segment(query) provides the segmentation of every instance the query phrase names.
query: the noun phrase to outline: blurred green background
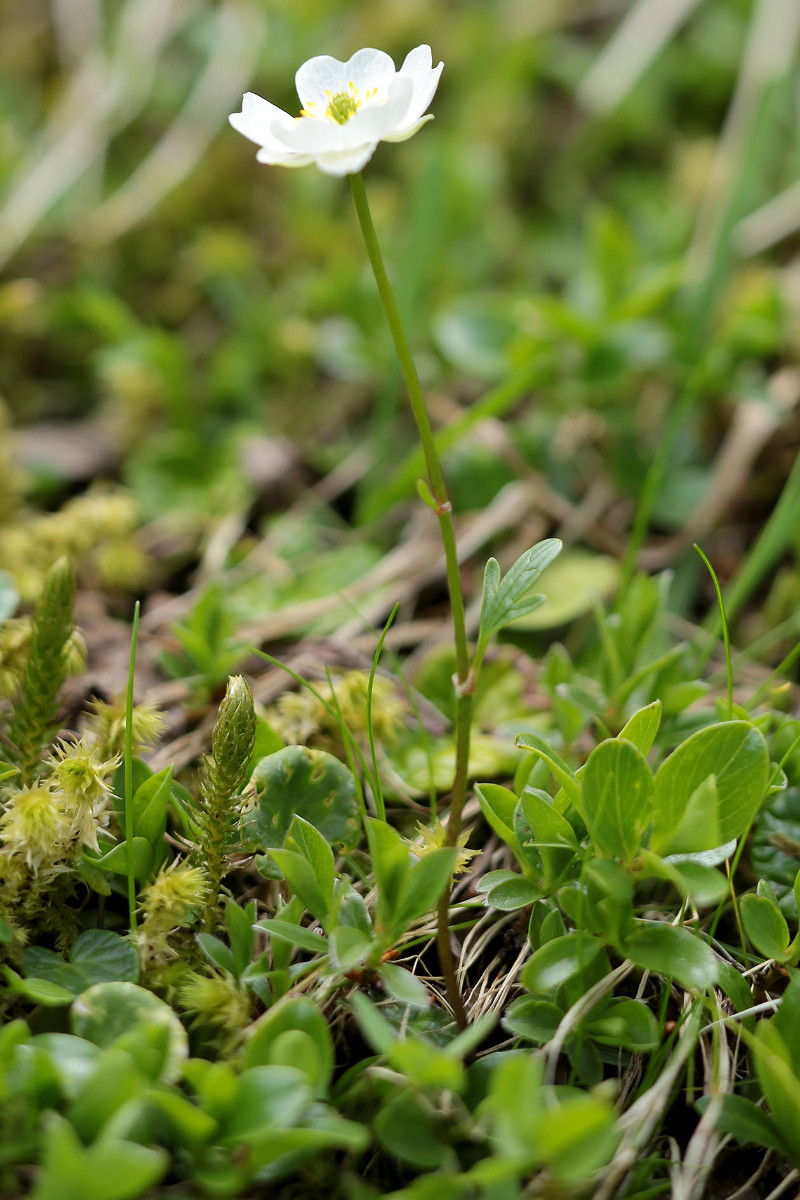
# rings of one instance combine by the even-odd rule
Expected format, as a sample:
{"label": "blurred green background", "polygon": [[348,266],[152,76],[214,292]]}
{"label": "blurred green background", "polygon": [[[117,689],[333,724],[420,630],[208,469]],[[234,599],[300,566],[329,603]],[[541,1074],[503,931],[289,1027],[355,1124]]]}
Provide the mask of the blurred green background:
{"label": "blurred green background", "polygon": [[[295,579],[316,564],[301,599],[343,585],[380,560],[414,505],[414,440],[396,365],[343,180],[257,165],[253,147],[226,124],[249,89],[295,113],[294,70],[309,56],[379,45],[400,61],[423,41],[446,63],[431,123],[406,145],[380,147],[365,173],[373,211],[437,426],[451,429],[446,463],[458,511],[485,510],[508,485],[524,482],[545,525],[606,558],[623,559],[638,504],[645,565],[677,567],[676,607],[691,611],[699,581],[689,543],[701,539],[724,578],[746,575],[741,598],[760,597],[750,633],[793,616],[800,593],[793,560],[800,513],[795,498],[800,298],[796,50],[800,10],[797,0],[482,0],[346,2],[315,0],[5,0],[0,9],[0,396],[7,409],[5,471],[0,483],[0,550],[13,574],[22,525],[101,480],[130,489],[138,523],[157,528],[139,562],[112,539],[103,578],[136,591],[154,580],[180,589],[180,575],[211,542],[214,568],[236,566],[271,529],[271,548]],[[336,468],[341,474],[312,521],[274,530]],[[299,597],[273,576],[265,586],[262,555],[256,608]],[[755,544],[772,513],[768,546]]]}

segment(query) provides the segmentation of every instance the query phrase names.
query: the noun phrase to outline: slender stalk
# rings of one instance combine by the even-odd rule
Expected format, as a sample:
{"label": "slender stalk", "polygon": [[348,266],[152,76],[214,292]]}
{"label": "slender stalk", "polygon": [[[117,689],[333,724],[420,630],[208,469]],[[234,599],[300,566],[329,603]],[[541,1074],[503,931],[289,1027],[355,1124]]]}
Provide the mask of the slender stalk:
{"label": "slender stalk", "polygon": [[132,748],[133,726],[133,702],[134,680],[140,609],[140,604],[138,600],[135,605],[132,629],[128,683],[127,687],[124,759],[125,825],[125,837],[127,849],[127,888],[130,930],[136,931],[136,903],[133,858],[133,757]]}
{"label": "slender stalk", "polygon": [[[349,176],[354,203],[378,290],[388,322],[406,386],[411,407],[423,451],[429,486],[440,528],[453,622],[456,657],[456,762],[454,782],[445,844],[452,847],[457,843],[467,788],[474,680],[466,631],[464,599],[461,583],[451,505],[426,405],[393,291],[387,275],[369,207],[362,175],[356,173]],[[449,942],[449,893],[445,893],[439,901],[437,942],[450,1005],[460,1027],[466,1027],[466,1017],[458,990],[456,974]]]}

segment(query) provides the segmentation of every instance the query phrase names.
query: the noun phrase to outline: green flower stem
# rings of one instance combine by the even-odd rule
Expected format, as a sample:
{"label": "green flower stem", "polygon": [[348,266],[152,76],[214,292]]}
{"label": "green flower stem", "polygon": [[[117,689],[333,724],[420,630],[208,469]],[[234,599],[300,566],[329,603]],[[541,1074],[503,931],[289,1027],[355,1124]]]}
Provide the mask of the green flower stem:
{"label": "green flower stem", "polygon": [[[394,294],[387,275],[372,219],[361,173],[349,175],[355,207],[378,290],[385,312],[401,367],[424,456],[430,491],[440,526],[453,622],[456,657],[456,765],[450,815],[447,827],[446,845],[455,846],[459,833],[467,786],[474,681],[466,630],[464,601],[459,568],[451,505],[425,402]],[[438,942],[442,969],[451,1006],[460,1026],[467,1024],[459,994],[449,942],[448,896],[443,896],[439,906],[439,927]]]}
{"label": "green flower stem", "polygon": [[133,701],[135,668],[140,614],[140,603],[137,599],[135,606],[132,627],[128,680],[127,686],[124,755],[125,835],[127,854],[126,873],[130,931],[135,932],[137,926],[136,911],[136,892],[133,862]]}

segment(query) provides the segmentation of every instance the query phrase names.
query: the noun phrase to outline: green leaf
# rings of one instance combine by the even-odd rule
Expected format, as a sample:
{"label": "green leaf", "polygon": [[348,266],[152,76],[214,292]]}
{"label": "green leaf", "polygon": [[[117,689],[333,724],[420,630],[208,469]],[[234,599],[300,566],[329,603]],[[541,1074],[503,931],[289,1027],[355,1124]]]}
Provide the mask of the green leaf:
{"label": "green leaf", "polygon": [[537,1115],[535,1134],[541,1156],[548,1163],[556,1177],[564,1184],[576,1183],[590,1175],[595,1169],[609,1161],[618,1140],[614,1127],[615,1114],[611,1104],[597,1096],[578,1094],[555,1106],[542,1109]]}
{"label": "green leaf", "polygon": [[329,939],[329,948],[331,965],[340,971],[346,972],[352,970],[360,964],[371,947],[371,938],[359,929],[345,925],[340,925],[332,930]]}
{"label": "green leaf", "polygon": [[369,817],[365,823],[377,892],[377,925],[382,934],[393,927],[394,915],[405,889],[410,868],[410,850],[397,832],[386,823]]}
{"label": "green leaf", "polygon": [[[151,875],[152,849],[148,840],[141,837],[134,837],[131,843],[134,878],[140,882],[146,882]],[[91,865],[118,874],[127,874],[128,866],[128,842],[122,842],[105,854],[98,858],[92,857],[88,859]]]}
{"label": "green leaf", "polygon": [[312,865],[303,854],[293,851],[275,849],[271,854],[285,878],[291,892],[301,900],[306,909],[314,915],[326,927],[333,900],[333,890],[324,890]]}
{"label": "green leaf", "polygon": [[563,1010],[553,1002],[530,996],[523,996],[514,1001],[504,1016],[502,1024],[508,1030],[537,1044],[544,1044],[554,1036],[564,1015]]}
{"label": "green leaf", "polygon": [[313,1099],[307,1076],[298,1069],[282,1065],[268,1065],[249,1068],[241,1076],[235,1104],[220,1133],[222,1145],[236,1145],[291,1126],[297,1121]]}
{"label": "green leaf", "polygon": [[283,940],[315,954],[328,954],[328,943],[326,938],[306,927],[276,918],[271,919],[265,918],[258,923],[256,928],[262,928],[268,931],[270,936]]}
{"label": "green leaf", "polygon": [[580,549],[568,549],[548,569],[541,584],[546,594],[547,604],[514,621],[513,630],[534,632],[553,629],[566,624],[591,611],[598,595],[604,600],[612,596],[618,586],[620,570],[618,560],[609,556],[596,554]]}
{"label": "green leaf", "polygon": [[395,964],[385,963],[378,968],[378,973],[388,994],[401,1003],[412,1008],[424,1010],[430,1007],[431,997],[424,983],[409,971]]}
{"label": "green leaf", "polygon": [[381,1144],[395,1157],[423,1170],[433,1171],[453,1155],[451,1149],[434,1135],[435,1126],[430,1109],[412,1091],[404,1091],[395,1096],[379,1110],[374,1122],[375,1131]]}
{"label": "green leaf", "polygon": [[612,998],[600,1016],[592,1017],[582,1026],[593,1040],[602,1044],[621,1047],[635,1053],[646,1053],[655,1049],[660,1041],[658,1023],[655,1015],[643,1001],[623,998]]}
{"label": "green leaf", "polygon": [[665,860],[649,851],[642,851],[637,861],[636,875],[638,879],[663,879],[669,881],[683,897],[688,897],[697,907],[709,907],[718,903],[729,893],[729,884],[727,878],[714,868],[692,860],[690,856],[678,856]]}
{"label": "green leaf", "polygon": [[740,904],[740,911],[745,933],[752,944],[764,957],[781,963],[787,960],[790,941],[790,932],[786,921],[776,901],[763,895],[749,893],[742,897]]}
{"label": "green leaf", "polygon": [[547,942],[535,952],[525,965],[521,975],[521,983],[527,989],[538,994],[547,994],[553,992],[565,982],[584,973],[588,967],[603,951],[603,945],[596,937],[584,932],[577,931]]}
{"label": "green leaf", "polygon": [[619,738],[632,742],[644,756],[648,755],[653,745],[660,724],[662,712],[662,704],[660,700],[655,700],[650,704],[634,713],[620,732]]}
{"label": "green leaf", "polygon": [[283,1062],[287,1036],[302,1033],[314,1047],[314,1060],[312,1071],[304,1061],[303,1066],[312,1081],[315,1093],[322,1095],[326,1092],[334,1067],[334,1051],[332,1037],[326,1020],[316,1003],[303,996],[287,996],[277,1002],[250,1027],[244,1049],[243,1065],[247,1068]]}
{"label": "green leaf", "polygon": [[624,941],[623,952],[640,968],[655,971],[665,976],[674,978],[687,989],[706,990],[718,981],[717,959],[711,949],[702,941],[687,930],[677,927],[656,922],[636,921],[635,931]]}
{"label": "green leaf", "polygon": [[235,965],[234,974],[237,978],[252,962],[255,946],[255,934],[256,902],[251,900],[244,908],[232,901],[228,901],[225,908],[225,921]]}
{"label": "green leaf", "polygon": [[449,883],[457,854],[457,849],[443,847],[428,852],[409,869],[404,890],[397,903],[393,915],[392,928],[396,940],[417,919],[430,912]]}
{"label": "green leaf", "polygon": [[250,779],[255,792],[255,805],[243,823],[243,837],[264,849],[282,846],[294,817],[300,817],[317,828],[328,843],[345,851],[353,849],[359,840],[360,826],[355,782],[349,769],[335,757],[322,751],[300,746],[288,746],[260,760]]}
{"label": "green leaf", "polygon": [[529,750],[546,764],[570,801],[583,816],[582,805],[581,785],[572,771],[553,749],[548,746],[542,739],[533,734],[524,733],[517,736],[516,743],[519,748]]}
{"label": "green leaf", "polygon": [[70,962],[79,969],[86,982],[85,986],[112,981],[126,981],[136,984],[139,978],[139,960],[135,946],[129,940],[110,930],[89,929],[78,935],[73,943],[69,953]]}
{"label": "green leaf", "polygon": [[720,801],[716,775],[711,775],[700,783],[689,798],[678,823],[670,832],[665,857],[670,860],[689,857],[693,854],[710,853],[718,847],[722,837],[719,821]]}
{"label": "green leaf", "polygon": [[218,1122],[210,1115],[175,1091],[158,1088],[150,1088],[143,1093],[149,1103],[155,1106],[166,1118],[179,1143],[186,1148],[194,1155],[198,1155],[214,1135],[218,1127]]}
{"label": "green leaf", "polygon": [[0,760],[0,783],[19,774],[19,768],[7,762]]}
{"label": "green leaf", "polygon": [[170,1006],[150,992],[130,982],[96,983],[73,1002],[70,1017],[73,1033],[103,1048],[116,1043],[128,1047],[130,1037],[141,1031],[163,1038],[163,1060],[158,1067],[158,1076],[165,1082],[172,1082],[180,1073],[181,1065],[188,1053],[188,1041],[185,1029]]}
{"label": "green leaf", "polygon": [[123,1105],[129,1104],[140,1096],[145,1081],[130,1055],[119,1047],[109,1047],[99,1055],[92,1073],[77,1094],[65,1114],[81,1138],[87,1143],[95,1140],[109,1121]]}
{"label": "green leaf", "polygon": [[387,1054],[397,1041],[396,1035],[392,1027],[377,1007],[362,993],[355,991],[350,998],[350,1004],[362,1033],[367,1041],[378,1054]]}
{"label": "green leaf", "polygon": [[498,871],[487,874],[479,883],[478,890],[486,892],[487,904],[501,911],[515,911],[528,905],[541,898],[544,893],[532,880],[515,872]]}
{"label": "green leaf", "polygon": [[579,849],[574,830],[564,816],[556,810],[551,799],[546,793],[526,786],[522,791],[515,814],[515,828],[522,855],[529,856],[532,848],[539,857],[544,875],[549,884],[554,884],[573,861]]}
{"label": "green leaf", "polygon": [[50,982],[72,993],[73,998],[81,993],[88,985],[85,977],[77,967],[65,961],[62,956],[47,948],[38,946],[25,947],[22,960],[22,971],[27,978]]}
{"label": "green leaf", "polygon": [[166,1151],[116,1139],[103,1139],[88,1148],[84,1147],[69,1122],[54,1112],[47,1113],[43,1140],[42,1165],[30,1200],[137,1200],[163,1177],[169,1164],[169,1156]]}
{"label": "green leaf", "polygon": [[166,827],[168,802],[170,798],[174,768],[170,765],[147,779],[136,790],[133,800],[133,828],[134,836],[146,839],[154,850],[156,858],[163,847],[163,840]]}
{"label": "green leaf", "polygon": [[[752,1101],[736,1094],[723,1094],[720,1098],[722,1106],[716,1118],[716,1128],[725,1133],[733,1135],[741,1145],[755,1144],[772,1149],[782,1156],[788,1155],[786,1145],[775,1123],[764,1110]],[[705,1112],[712,1100],[712,1096],[701,1096],[694,1105],[701,1114]]]}
{"label": "green leaf", "polygon": [[[742,835],[757,812],[766,794],[769,770],[769,757],[764,737],[756,727],[744,721],[731,721],[710,726],[691,736],[664,761],[656,775],[653,847],[659,854],[708,849]],[[714,812],[706,811],[706,827],[712,831],[703,844],[687,844],[684,838],[677,845],[675,837],[694,794],[714,776],[717,798]]]}
{"label": "green leaf", "polygon": [[602,858],[590,861],[586,866],[584,874],[586,897],[581,924],[602,935],[605,941],[617,946],[621,945],[633,927],[633,886],[631,878],[621,863],[613,859]]}
{"label": "green leaf", "polygon": [[[721,959],[718,963],[719,980],[718,985],[731,1001],[737,1013],[742,1013],[754,1006],[752,994],[748,983],[734,965]],[[747,1027],[755,1024],[755,1016],[744,1019],[743,1024]]]}
{"label": "green leaf", "polygon": [[642,753],[631,741],[610,739],[599,744],[589,756],[581,776],[584,816],[593,839],[603,853],[628,861],[636,854],[652,817],[654,788],[652,774]]}
{"label": "green leaf", "polygon": [[773,1020],[760,1022],[755,1036],[747,1039],[755,1058],[756,1072],[769,1108],[790,1156],[796,1164],[800,1163],[800,1133],[798,1129],[797,1114],[800,1109],[800,1081],[791,1066],[791,1053]]}
{"label": "green leaf", "polygon": [[335,862],[333,853],[327,840],[315,826],[301,817],[295,815],[284,844],[284,849],[301,854],[311,866],[321,891],[327,896],[333,897],[335,882]]}
{"label": "green leaf", "polygon": [[229,972],[236,977],[236,963],[232,952],[228,946],[218,938],[205,932],[200,932],[194,936],[201,950],[210,963],[221,970]]}
{"label": "green leaf", "polygon": [[6,966],[4,970],[9,990],[45,1007],[58,1007],[71,1003],[74,999],[74,992],[60,985],[44,979],[27,978],[23,979]]}
{"label": "green leaf", "polygon": [[483,644],[512,621],[527,614],[542,603],[542,596],[530,596],[531,589],[541,573],[556,557],[563,547],[559,539],[548,539],[538,543],[520,556],[501,580],[499,566],[495,559],[490,559],[485,570],[480,625],[480,640]]}
{"label": "green leaf", "polygon": [[517,796],[507,788],[491,783],[483,783],[475,786],[475,791],[484,817],[491,828],[512,850],[518,857],[518,848],[514,831],[514,813],[517,802]]}
{"label": "green leaf", "polygon": [[[91,1077],[101,1052],[97,1047],[85,1040],[69,1034],[57,1033],[44,1033],[31,1039],[31,1045],[42,1048],[59,1074],[61,1087],[66,1098],[71,1101],[80,1091],[87,1079]],[[6,1051],[6,1047],[0,1045],[0,1056]]]}
{"label": "green leaf", "polygon": [[780,1007],[772,1019],[775,1029],[779,1032],[790,1055],[790,1061],[795,1074],[800,1078],[800,976],[794,975],[782,996]]}

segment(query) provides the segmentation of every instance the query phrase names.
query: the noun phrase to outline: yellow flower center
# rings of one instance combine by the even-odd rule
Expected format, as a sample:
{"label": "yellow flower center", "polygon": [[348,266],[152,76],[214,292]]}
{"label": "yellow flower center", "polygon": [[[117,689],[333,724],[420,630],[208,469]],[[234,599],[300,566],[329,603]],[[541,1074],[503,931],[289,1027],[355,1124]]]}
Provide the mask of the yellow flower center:
{"label": "yellow flower center", "polygon": [[[328,104],[323,114],[320,110],[320,106],[313,100],[307,101],[301,111],[300,116],[304,118],[329,119],[343,126],[362,105],[362,100],[359,95],[359,90],[351,80],[346,90],[334,94],[326,89],[325,94]],[[368,102],[380,103],[385,102],[376,100],[378,89],[377,85],[366,91],[364,99]]]}
{"label": "yellow flower center", "polygon": [[325,115],[343,126],[362,104],[358,97],[358,90],[351,81],[348,86],[348,90],[332,95],[326,92],[329,102]]}

